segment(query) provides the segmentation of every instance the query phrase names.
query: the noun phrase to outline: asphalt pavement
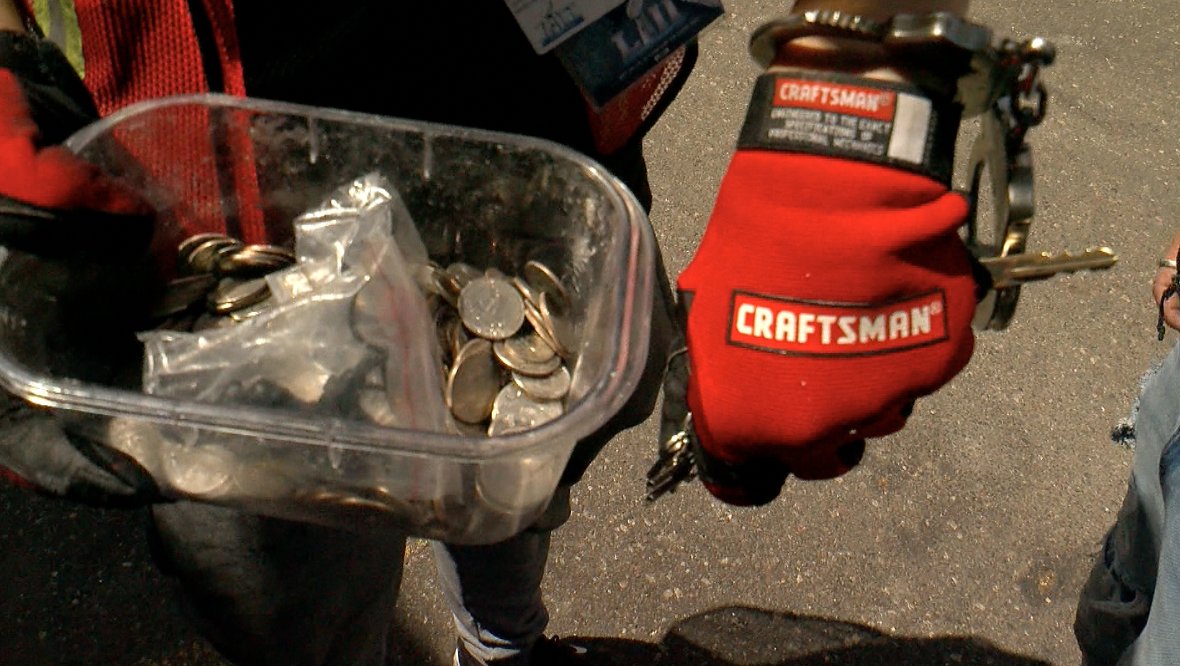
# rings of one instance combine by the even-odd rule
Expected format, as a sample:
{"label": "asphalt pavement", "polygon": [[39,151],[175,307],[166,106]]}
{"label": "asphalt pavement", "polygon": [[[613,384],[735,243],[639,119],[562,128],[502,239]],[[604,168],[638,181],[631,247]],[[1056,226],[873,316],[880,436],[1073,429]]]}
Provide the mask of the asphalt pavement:
{"label": "asphalt pavement", "polygon": [[[871,443],[861,466],[834,482],[790,482],[779,499],[765,508],[741,509],[723,505],[694,483],[650,506],[643,501],[643,475],[651,460],[657,426],[653,420],[613,441],[574,492],[574,516],[555,538],[545,585],[553,633],[578,639],[615,663],[790,666],[817,664],[912,664],[1078,665],[1071,627],[1077,592],[1123,496],[1132,452],[1109,442],[1109,430],[1128,412],[1140,376],[1176,340],[1156,341],[1149,285],[1160,251],[1180,220],[1180,117],[1180,77],[1174,67],[1180,36],[1165,0],[1019,2],[1015,0],[975,0],[971,15],[1005,37],[1045,36],[1058,47],[1058,60],[1044,75],[1051,94],[1048,119],[1029,134],[1034,150],[1038,207],[1029,248],[1054,251],[1109,244],[1121,259],[1112,271],[1067,276],[1026,287],[1010,329],[981,334],[970,366],[936,395],[921,401],[904,432]],[[222,663],[181,618],[147,555],[139,513],[94,510],[35,498],[5,487],[0,498],[0,664],[214,665]],[[689,84],[646,141],[656,201],[652,218],[673,275],[686,265],[705,225],[757,72],[745,52],[748,33],[788,4],[744,0],[727,3],[728,15],[701,37],[701,60]],[[410,546],[398,618],[398,664],[446,665],[454,640],[425,541]]]}

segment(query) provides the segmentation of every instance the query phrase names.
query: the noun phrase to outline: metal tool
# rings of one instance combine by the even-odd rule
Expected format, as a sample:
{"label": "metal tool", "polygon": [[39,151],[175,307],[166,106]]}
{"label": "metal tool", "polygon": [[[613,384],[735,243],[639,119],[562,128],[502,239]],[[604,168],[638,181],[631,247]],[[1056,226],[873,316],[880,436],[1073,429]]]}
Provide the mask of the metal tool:
{"label": "metal tool", "polygon": [[658,461],[647,471],[647,491],[646,500],[650,502],[658,499],[665,494],[673,492],[683,483],[690,481],[696,477],[695,462],[692,453],[691,438],[693,434],[691,412],[685,418],[683,428],[661,444]]}
{"label": "metal tool", "polygon": [[[1117,263],[1117,255],[1108,248],[1093,248],[1078,254],[1068,252],[1027,254],[1027,241],[1035,211],[1034,178],[1031,147],[1025,143],[1026,133],[1044,119],[1048,95],[1040,79],[1040,70],[1054,61],[1055,48],[1043,39],[1035,38],[1021,42],[1004,40],[991,57],[991,85],[999,92],[981,118],[981,129],[970,155],[970,210],[965,241],[969,250],[989,271],[993,282],[977,307],[973,324],[978,330],[1002,330],[1008,326],[1015,312],[1022,283],[1045,279],[1058,273],[1107,269]],[[990,240],[981,237],[978,221],[982,180],[985,172],[990,183],[994,221]]]}
{"label": "metal tool", "polygon": [[995,64],[997,53],[992,47],[993,35],[990,29],[946,12],[926,14],[899,14],[882,21],[837,10],[812,10],[770,21],[753,32],[749,46],[751,57],[765,69],[771,64],[783,46],[792,41],[806,37],[840,38],[876,43],[900,61],[915,60],[922,62],[935,74],[915,82],[922,87],[936,90],[941,94],[950,94],[963,106],[965,117],[974,116],[988,109],[996,99]]}
{"label": "metal tool", "polygon": [[1106,247],[1088,249],[1076,255],[1067,251],[1056,255],[1046,252],[1036,254],[1024,253],[1002,256],[983,257],[979,262],[989,271],[992,289],[1005,289],[1015,287],[1027,282],[1042,280],[1061,273],[1070,273],[1085,270],[1100,270],[1112,267],[1117,261],[1117,257],[1111,249]]}

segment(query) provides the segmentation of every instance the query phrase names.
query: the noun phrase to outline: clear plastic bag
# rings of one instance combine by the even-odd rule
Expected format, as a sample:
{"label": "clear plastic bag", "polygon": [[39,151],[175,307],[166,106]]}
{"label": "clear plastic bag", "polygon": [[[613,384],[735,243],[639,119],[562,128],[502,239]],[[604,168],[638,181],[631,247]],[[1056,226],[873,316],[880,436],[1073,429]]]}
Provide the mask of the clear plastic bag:
{"label": "clear plastic bag", "polygon": [[[139,335],[145,346],[144,390],[151,394],[216,403],[234,402],[263,407],[298,408],[337,417],[362,417],[381,425],[444,432],[450,423],[441,384],[442,370],[434,322],[414,279],[416,267],[427,260],[424,246],[401,199],[382,177],[370,174],[340,188],[319,207],[294,220],[296,264],[265,276],[270,293],[269,308],[242,321],[194,332],[152,331]],[[383,387],[387,405],[374,412],[372,393]]]}

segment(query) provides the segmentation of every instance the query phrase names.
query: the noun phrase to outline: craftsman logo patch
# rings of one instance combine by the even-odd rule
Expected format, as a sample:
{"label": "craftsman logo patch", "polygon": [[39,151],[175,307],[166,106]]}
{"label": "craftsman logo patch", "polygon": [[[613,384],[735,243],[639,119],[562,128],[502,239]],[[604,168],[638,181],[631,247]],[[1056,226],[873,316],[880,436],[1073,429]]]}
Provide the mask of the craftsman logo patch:
{"label": "craftsman logo patch", "polygon": [[890,353],[928,345],[948,340],[945,292],[937,291],[883,304],[842,304],[780,298],[743,292],[734,292],[727,341],[732,345],[781,354],[817,356],[851,356]]}
{"label": "craftsman logo patch", "polygon": [[777,107],[790,107],[851,114],[880,121],[892,121],[897,93],[887,90],[881,90],[856,86],[796,79],[780,78],[775,81],[775,93],[772,104]]}
{"label": "craftsman logo patch", "polygon": [[915,171],[948,183],[958,125],[958,112],[948,99],[937,102],[912,86],[829,73],[790,72],[762,74],[756,84],[739,141],[739,148],[787,151],[852,159]]}

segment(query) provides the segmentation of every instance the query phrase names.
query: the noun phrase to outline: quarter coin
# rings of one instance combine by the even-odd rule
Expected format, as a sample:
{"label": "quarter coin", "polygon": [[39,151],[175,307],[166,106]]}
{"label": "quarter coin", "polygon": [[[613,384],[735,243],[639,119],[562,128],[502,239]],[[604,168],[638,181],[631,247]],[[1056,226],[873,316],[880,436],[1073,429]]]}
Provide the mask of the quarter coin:
{"label": "quarter coin", "polygon": [[539,308],[531,302],[525,301],[524,306],[525,316],[537,335],[558,354],[561,354],[563,350],[553,336],[548,324],[544,319]]}
{"label": "quarter coin", "polygon": [[222,233],[212,232],[200,233],[191,236],[182,241],[178,246],[178,258],[182,264],[187,264],[192,253],[196,248],[207,241],[217,239],[228,239],[229,237]]}
{"label": "quarter coin", "polygon": [[543,292],[540,297],[539,309],[541,318],[545,325],[545,329],[551,334],[553,342],[557,345],[555,349],[559,355],[568,359],[572,353],[572,349],[576,348],[574,330],[565,308],[552,298],[550,292]]}
{"label": "quarter coin", "polygon": [[252,306],[265,300],[270,296],[269,286],[264,278],[257,278],[246,280],[240,280],[232,278],[223,278],[209,295],[207,301],[211,311],[218,314],[225,314]]}
{"label": "quarter coin", "polygon": [[194,246],[192,250],[186,256],[188,266],[191,273],[211,273],[216,270],[220,254],[224,252],[237,250],[243,247],[243,243],[235,239],[223,236],[214,236]]}
{"label": "quarter coin", "polygon": [[457,318],[451,320],[447,328],[447,337],[451,358],[457,358],[462,348],[468,343],[469,338],[462,323]]}
{"label": "quarter coin", "polygon": [[498,340],[508,338],[517,332],[523,323],[525,315],[523,301],[518,292],[506,281],[502,279],[484,277],[472,281],[465,287],[459,297],[458,308],[463,324],[476,335],[491,340]]}
{"label": "quarter coin", "polygon": [[477,338],[471,340],[461,349],[449,374],[446,389],[446,402],[456,419],[468,423],[479,423],[487,419],[490,414],[500,387],[500,374],[493,357],[492,346],[488,340]]}
{"label": "quarter coin", "polygon": [[564,408],[560,401],[537,401],[524,394],[521,388],[514,383],[509,383],[502,388],[496,397],[492,411],[492,420],[487,433],[491,436],[500,435],[532,429],[560,417],[564,412]]}
{"label": "quarter coin", "polygon": [[414,267],[413,271],[415,280],[420,289],[423,293],[441,296],[447,295],[447,290],[444,285],[442,273],[436,264],[432,263],[425,263]]}
{"label": "quarter coin", "polygon": [[137,463],[154,476],[159,475],[159,461],[160,449],[164,444],[155,425],[146,422],[118,417],[110,420],[108,427],[108,442],[111,447],[133,458]]}
{"label": "quarter coin", "polygon": [[216,258],[217,262],[216,269],[219,275],[241,277],[254,277],[264,275],[287,267],[295,263],[296,258],[293,252],[277,246],[267,245],[247,245],[235,250],[231,247],[218,253]]}
{"label": "quarter coin", "polygon": [[[374,511],[382,513],[394,512],[399,508],[396,504],[386,503],[380,495],[383,491],[379,489],[350,491],[351,490],[322,488],[308,494],[299,495],[298,499],[309,502],[313,505],[325,505],[331,507],[334,512],[343,509],[357,514],[363,517],[370,517]],[[366,497],[362,492],[373,496]]]}
{"label": "quarter coin", "polygon": [[[196,234],[187,238],[178,245],[177,252],[177,266],[182,273],[205,272],[209,271],[197,271],[193,266],[193,256],[197,249],[205,246],[201,253],[214,253],[217,246],[234,242],[230,237],[222,233],[211,232]],[[200,259],[199,261],[208,261],[208,259]]]}
{"label": "quarter coin", "polygon": [[553,354],[547,361],[535,363],[524,362],[519,359],[515,360],[514,365],[510,366],[505,362],[505,366],[511,371],[522,375],[534,377],[543,377],[553,373],[556,369],[562,365],[562,358]]}
{"label": "quarter coin", "polygon": [[545,364],[555,357],[555,352],[541,337],[534,332],[516,336],[503,340],[499,340],[494,343],[494,350],[498,359],[510,369],[514,369],[513,366],[524,364]]}
{"label": "quarter coin", "polygon": [[539,301],[539,293],[534,289],[524,280],[517,276],[512,278],[513,286],[518,290],[522,297],[526,302],[531,303],[535,306]]}
{"label": "quarter coin", "polygon": [[445,269],[445,273],[457,288],[457,292],[461,292],[462,288],[472,281],[483,276],[483,273],[471,265],[461,262],[456,262],[451,264]]}
{"label": "quarter coin", "polygon": [[193,496],[216,496],[224,494],[232,480],[234,463],[232,455],[222,448],[208,445],[191,447],[174,445],[162,457],[163,472],[173,488],[183,494]]}
{"label": "quarter coin", "polygon": [[527,376],[516,372],[512,373],[512,381],[528,396],[537,400],[561,400],[568,394],[571,384],[571,377],[565,366],[560,366],[552,374],[542,377]]}
{"label": "quarter coin", "polygon": [[564,307],[569,303],[568,293],[560,279],[550,268],[536,260],[530,260],[523,266],[523,277],[528,283],[543,294],[549,294],[551,301],[555,301],[559,306]]}

